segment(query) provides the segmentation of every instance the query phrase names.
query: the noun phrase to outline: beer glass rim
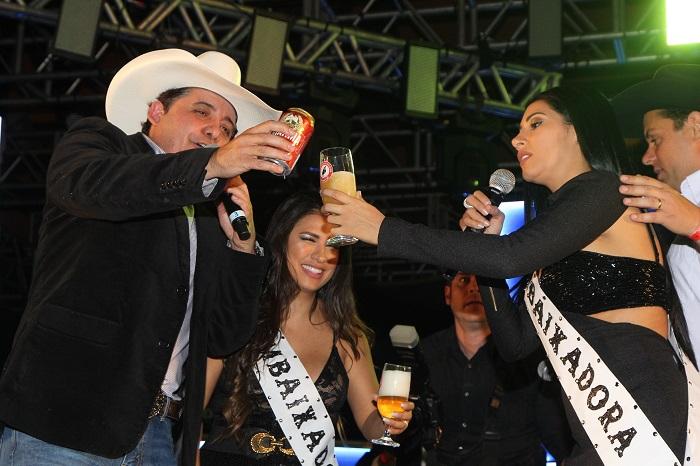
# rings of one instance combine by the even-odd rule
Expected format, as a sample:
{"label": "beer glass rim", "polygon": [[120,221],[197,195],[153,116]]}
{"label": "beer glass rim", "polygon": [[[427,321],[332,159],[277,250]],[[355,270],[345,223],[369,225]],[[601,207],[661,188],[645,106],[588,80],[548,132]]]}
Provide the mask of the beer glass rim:
{"label": "beer glass rim", "polygon": [[328,156],[333,155],[337,155],[340,153],[344,153],[346,150],[349,155],[352,151],[349,147],[341,146],[333,146],[335,147],[330,147],[322,149],[321,148],[320,154]]}
{"label": "beer glass rim", "polygon": [[393,363],[385,363],[383,369],[384,371],[391,370],[396,371],[411,372],[411,368],[412,367]]}

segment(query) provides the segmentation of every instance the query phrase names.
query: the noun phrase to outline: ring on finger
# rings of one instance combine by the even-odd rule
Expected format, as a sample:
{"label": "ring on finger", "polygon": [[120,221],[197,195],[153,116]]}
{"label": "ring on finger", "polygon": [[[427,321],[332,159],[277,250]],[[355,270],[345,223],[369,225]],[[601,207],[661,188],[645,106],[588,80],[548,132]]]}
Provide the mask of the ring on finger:
{"label": "ring on finger", "polygon": [[656,210],[661,210],[662,205],[662,201],[659,197],[658,199],[658,204],[656,208]]}
{"label": "ring on finger", "polygon": [[467,209],[473,208],[473,206],[472,205],[468,203],[467,199],[466,197],[463,201],[463,206]]}

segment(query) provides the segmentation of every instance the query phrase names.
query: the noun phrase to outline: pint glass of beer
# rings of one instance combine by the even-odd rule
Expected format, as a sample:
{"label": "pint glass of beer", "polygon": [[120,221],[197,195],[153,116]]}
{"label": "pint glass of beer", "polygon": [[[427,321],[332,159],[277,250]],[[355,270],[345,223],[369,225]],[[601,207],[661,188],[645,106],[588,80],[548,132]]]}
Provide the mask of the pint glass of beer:
{"label": "pint glass of beer", "polygon": [[[337,190],[354,197],[356,194],[356,186],[352,156],[350,149],[345,147],[332,147],[321,150],[320,155],[320,189],[328,188]],[[355,244],[359,239],[346,235],[334,235],[326,240],[326,245],[335,247]],[[323,203],[332,203],[336,202],[334,199],[323,196]],[[333,219],[328,219],[331,223]]]}
{"label": "pint glass of beer", "polygon": [[[391,419],[394,412],[400,413],[404,411],[400,404],[408,400],[410,388],[411,372],[411,367],[386,363],[382,372],[377,402],[377,407],[379,412],[382,417]],[[371,442],[377,444],[392,447],[397,447],[401,445],[391,438],[387,427],[385,427],[384,435],[377,439],[372,439]]]}

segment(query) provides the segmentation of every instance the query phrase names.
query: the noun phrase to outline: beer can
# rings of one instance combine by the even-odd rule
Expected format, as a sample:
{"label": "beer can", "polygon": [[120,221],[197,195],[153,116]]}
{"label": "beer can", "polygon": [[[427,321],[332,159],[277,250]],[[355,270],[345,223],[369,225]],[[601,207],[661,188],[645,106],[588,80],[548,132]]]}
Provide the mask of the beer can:
{"label": "beer can", "polygon": [[312,115],[300,108],[290,108],[283,112],[279,119],[293,130],[289,136],[273,130],[273,134],[284,137],[294,144],[293,149],[288,153],[291,157],[290,161],[285,161],[277,159],[267,159],[283,167],[284,171],[279,175],[284,176],[288,176],[292,171],[313,133],[315,121]]}

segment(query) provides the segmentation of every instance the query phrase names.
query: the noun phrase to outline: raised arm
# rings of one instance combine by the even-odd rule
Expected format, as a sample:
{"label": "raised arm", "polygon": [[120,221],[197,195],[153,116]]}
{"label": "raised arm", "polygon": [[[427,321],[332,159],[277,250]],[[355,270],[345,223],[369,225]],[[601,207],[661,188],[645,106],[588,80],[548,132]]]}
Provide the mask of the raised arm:
{"label": "raised arm", "polygon": [[378,238],[378,255],[396,257],[495,278],[507,278],[526,274],[555,262],[585,247],[605,231],[622,215],[626,208],[618,191],[619,182],[616,175],[608,172],[590,171],[576,177],[550,196],[550,206],[522,228],[506,236],[483,235],[478,233],[433,229],[423,225],[411,224],[397,218],[386,218],[382,222]]}
{"label": "raised arm", "polygon": [[[196,149],[168,155],[157,155],[152,152],[140,135],[125,137],[119,130],[99,118],[87,118],[76,123],[61,140],[51,159],[47,175],[47,190],[49,201],[74,216],[106,220],[122,220],[170,210],[190,204],[200,203],[209,199],[202,191],[206,165],[214,149]],[[214,190],[214,197],[224,189],[223,183],[219,183]]]}

